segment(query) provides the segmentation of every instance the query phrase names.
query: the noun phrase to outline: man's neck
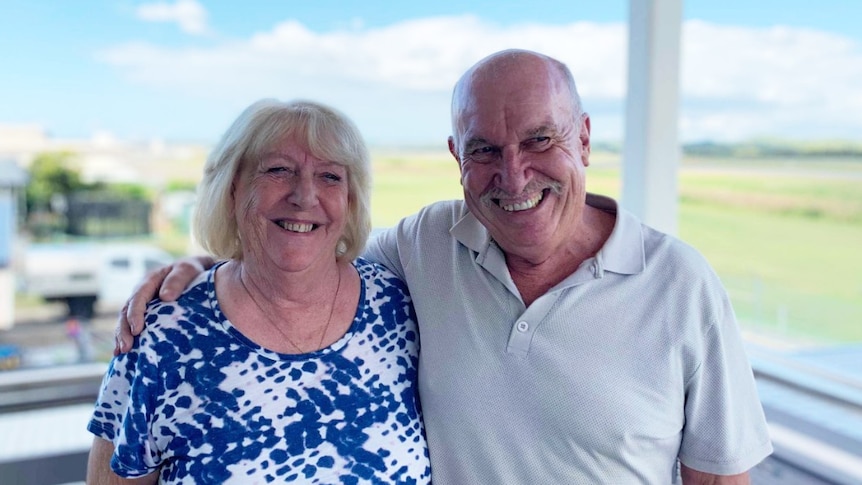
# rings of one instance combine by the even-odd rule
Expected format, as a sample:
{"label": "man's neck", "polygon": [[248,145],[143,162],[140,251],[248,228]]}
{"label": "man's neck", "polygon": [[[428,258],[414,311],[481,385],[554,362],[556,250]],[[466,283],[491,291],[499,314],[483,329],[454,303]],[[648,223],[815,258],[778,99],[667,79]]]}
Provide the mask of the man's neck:
{"label": "man's neck", "polygon": [[615,221],[615,215],[587,206],[584,212],[583,221],[572,240],[562,247],[549,250],[545,257],[526,259],[511,253],[506,253],[506,261],[509,272],[526,306],[530,304],[573,273],[586,261],[596,255],[603,246],[612,232]]}

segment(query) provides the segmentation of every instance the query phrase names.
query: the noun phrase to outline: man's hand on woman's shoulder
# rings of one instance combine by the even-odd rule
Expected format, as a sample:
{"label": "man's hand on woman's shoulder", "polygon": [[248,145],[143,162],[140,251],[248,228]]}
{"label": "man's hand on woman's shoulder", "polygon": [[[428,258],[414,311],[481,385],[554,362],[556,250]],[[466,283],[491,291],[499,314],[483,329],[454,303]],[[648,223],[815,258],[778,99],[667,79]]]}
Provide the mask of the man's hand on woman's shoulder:
{"label": "man's hand on woman's shoulder", "polygon": [[215,260],[208,256],[193,256],[179,259],[171,264],[152,271],[138,284],[130,298],[123,307],[119,314],[115,334],[115,342],[114,355],[126,352],[131,348],[134,336],[140,334],[144,326],[144,316],[146,308],[148,302],[157,297],[164,301],[173,301],[177,299],[191,282],[201,273],[215,264]]}

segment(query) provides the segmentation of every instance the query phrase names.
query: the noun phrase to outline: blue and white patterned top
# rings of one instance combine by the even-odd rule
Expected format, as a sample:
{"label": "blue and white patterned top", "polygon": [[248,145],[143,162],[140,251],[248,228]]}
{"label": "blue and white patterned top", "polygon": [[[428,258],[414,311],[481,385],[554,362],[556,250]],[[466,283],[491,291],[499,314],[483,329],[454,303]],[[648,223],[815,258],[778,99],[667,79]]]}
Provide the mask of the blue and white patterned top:
{"label": "blue and white patterned top", "polygon": [[356,315],[347,333],[332,346],[304,355],[286,355],[270,351],[245,338],[221,313],[214,292],[214,268],[202,274],[177,302],[152,302],[147,310],[146,327],[131,352],[115,358],[109,367],[88,430],[115,444],[111,468],[121,476],[139,477],[161,468],[160,479],[169,483],[217,483],[430,484],[430,469],[416,386],[419,339],[413,307],[404,283],[383,267],[361,259],[354,262],[363,283]]}

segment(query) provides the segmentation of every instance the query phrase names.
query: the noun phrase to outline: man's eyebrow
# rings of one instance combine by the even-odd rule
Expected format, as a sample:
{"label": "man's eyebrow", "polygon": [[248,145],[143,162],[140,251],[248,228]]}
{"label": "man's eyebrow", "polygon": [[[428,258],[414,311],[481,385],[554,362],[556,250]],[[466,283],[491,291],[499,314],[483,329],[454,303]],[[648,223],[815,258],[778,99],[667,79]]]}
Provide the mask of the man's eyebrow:
{"label": "man's eyebrow", "polygon": [[552,125],[542,125],[531,129],[525,132],[524,138],[528,138],[543,135],[552,135],[558,133],[556,127]]}
{"label": "man's eyebrow", "polygon": [[469,150],[478,146],[483,146],[494,145],[490,143],[486,139],[478,137],[475,138],[471,138],[467,140],[464,145],[464,150]]}

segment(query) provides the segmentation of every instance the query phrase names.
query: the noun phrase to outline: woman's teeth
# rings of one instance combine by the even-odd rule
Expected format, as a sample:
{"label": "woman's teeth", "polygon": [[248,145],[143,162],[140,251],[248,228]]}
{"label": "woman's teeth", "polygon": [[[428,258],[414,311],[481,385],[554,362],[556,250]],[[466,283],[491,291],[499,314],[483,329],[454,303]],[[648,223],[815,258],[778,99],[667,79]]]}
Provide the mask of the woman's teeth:
{"label": "woman's teeth", "polygon": [[282,228],[292,232],[305,233],[310,232],[314,228],[314,224],[300,223],[295,223],[279,222],[279,224]]}

